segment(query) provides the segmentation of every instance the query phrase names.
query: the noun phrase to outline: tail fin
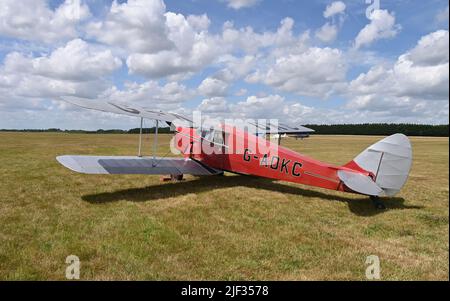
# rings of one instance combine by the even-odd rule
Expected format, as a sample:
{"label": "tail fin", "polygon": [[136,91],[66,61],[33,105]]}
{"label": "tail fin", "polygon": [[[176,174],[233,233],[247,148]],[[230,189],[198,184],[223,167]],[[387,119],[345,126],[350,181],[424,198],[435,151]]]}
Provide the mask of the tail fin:
{"label": "tail fin", "polygon": [[382,189],[380,195],[393,196],[399,192],[406,182],[409,174],[412,163],[412,148],[409,140],[404,134],[394,134],[379,141],[366,149],[350,162],[343,166],[345,167],[361,171],[362,170],[369,172],[373,174],[374,180],[378,187]]}

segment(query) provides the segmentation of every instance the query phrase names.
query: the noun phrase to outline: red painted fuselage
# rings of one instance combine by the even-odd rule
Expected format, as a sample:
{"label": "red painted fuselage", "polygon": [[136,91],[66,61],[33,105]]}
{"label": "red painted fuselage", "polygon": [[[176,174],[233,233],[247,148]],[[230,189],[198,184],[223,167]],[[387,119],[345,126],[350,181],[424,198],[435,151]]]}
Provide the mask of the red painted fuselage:
{"label": "red painted fuselage", "polygon": [[[352,192],[342,183],[337,174],[337,170],[349,170],[371,176],[368,172],[343,166],[337,166],[316,160],[271,142],[266,139],[238,129],[233,127],[223,129],[223,143],[215,143],[210,140],[205,140],[199,132],[191,128],[178,128],[175,138],[176,147],[186,156],[200,162],[207,166],[222,170],[240,174],[252,175],[262,177],[297,183],[334,190]],[[265,145],[261,148],[257,145]]]}

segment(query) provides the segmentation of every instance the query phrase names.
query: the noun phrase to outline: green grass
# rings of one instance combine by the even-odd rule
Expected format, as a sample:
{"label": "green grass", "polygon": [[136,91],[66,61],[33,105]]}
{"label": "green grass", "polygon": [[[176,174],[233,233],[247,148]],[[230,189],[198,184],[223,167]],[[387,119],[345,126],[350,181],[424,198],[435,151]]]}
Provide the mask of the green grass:
{"label": "green grass", "polygon": [[[412,138],[414,157],[412,172],[406,186],[396,198],[386,199],[387,211],[377,211],[365,197],[287,183],[229,174],[224,176],[198,178],[189,176],[181,183],[161,183],[159,176],[143,176],[83,175],[74,173],[57,164],[55,156],[65,154],[134,155],[137,151],[137,135],[92,135],[37,133],[0,133],[0,279],[65,279],[65,258],[72,253],[81,259],[81,279],[212,279],[236,280],[243,279],[266,280],[346,279],[365,280],[365,260],[368,255],[378,255],[381,262],[381,277],[386,280],[449,279],[449,142],[448,138]],[[382,137],[348,136],[314,136],[305,140],[284,139],[282,144],[318,159],[338,164],[346,163],[366,147]],[[161,135],[159,152],[162,156],[168,152],[169,135]],[[145,145],[147,151],[151,150],[150,139]]]}

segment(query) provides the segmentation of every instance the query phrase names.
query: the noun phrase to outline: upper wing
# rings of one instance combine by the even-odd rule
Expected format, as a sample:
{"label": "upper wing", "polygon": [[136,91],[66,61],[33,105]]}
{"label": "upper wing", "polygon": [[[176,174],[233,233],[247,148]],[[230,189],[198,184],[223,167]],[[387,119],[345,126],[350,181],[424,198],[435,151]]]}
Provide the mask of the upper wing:
{"label": "upper wing", "polygon": [[[167,122],[169,125],[176,122],[176,125],[181,125],[190,127],[194,126],[192,120],[178,114],[152,110],[147,108],[134,105],[104,100],[105,101],[93,100],[70,96],[63,96],[62,99],[70,103],[84,108],[119,114],[158,120]],[[312,129],[301,126],[291,126],[283,123],[273,124],[260,124],[257,122],[249,122],[243,126],[245,129],[254,134],[277,134],[300,135],[308,135],[314,132]],[[237,124],[236,126],[241,126]]]}
{"label": "upper wing", "polygon": [[95,101],[83,98],[76,97],[70,96],[63,96],[62,99],[67,102],[84,108],[119,114],[145,118],[158,120],[167,122],[169,125],[174,122],[182,123],[190,125],[192,121],[185,117],[175,113],[170,113],[158,111],[153,110],[138,106],[109,101],[101,101],[95,100]]}
{"label": "upper wing", "polygon": [[163,175],[170,174],[178,175],[182,174],[201,175],[214,175],[220,173],[221,171],[206,166],[197,161],[191,159],[177,158],[166,158],[156,157],[156,158],[125,156],[75,156],[67,155],[57,157],[58,162],[67,168],[76,172],[88,174],[146,174],[155,175],[159,174]]}
{"label": "upper wing", "polygon": [[277,134],[284,135],[282,134],[295,135],[305,134],[307,135],[314,132],[314,130],[303,126],[293,126],[287,125],[283,123],[274,124],[268,123],[264,123],[260,124],[256,122],[250,122],[249,124],[257,134]]}

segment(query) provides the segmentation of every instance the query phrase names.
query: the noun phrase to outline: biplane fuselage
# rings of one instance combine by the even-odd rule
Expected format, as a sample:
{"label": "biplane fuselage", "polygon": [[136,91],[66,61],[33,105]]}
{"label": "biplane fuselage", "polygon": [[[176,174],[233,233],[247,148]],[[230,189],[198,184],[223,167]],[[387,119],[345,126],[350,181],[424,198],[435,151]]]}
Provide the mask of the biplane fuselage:
{"label": "biplane fuselage", "polygon": [[[365,176],[374,176],[369,172],[351,169],[322,162],[296,152],[268,140],[264,137],[260,137],[236,128],[227,128],[223,133],[223,143],[206,142],[199,133],[191,128],[178,128],[175,137],[177,149],[183,153],[184,157],[193,159],[209,167],[235,173],[262,177],[297,183],[334,190],[352,192],[342,183],[337,174],[337,170],[348,170],[352,172],[359,172]],[[189,137],[190,146],[186,145],[186,137]],[[257,145],[265,145],[262,151]],[[206,144],[208,151],[204,151]]]}

